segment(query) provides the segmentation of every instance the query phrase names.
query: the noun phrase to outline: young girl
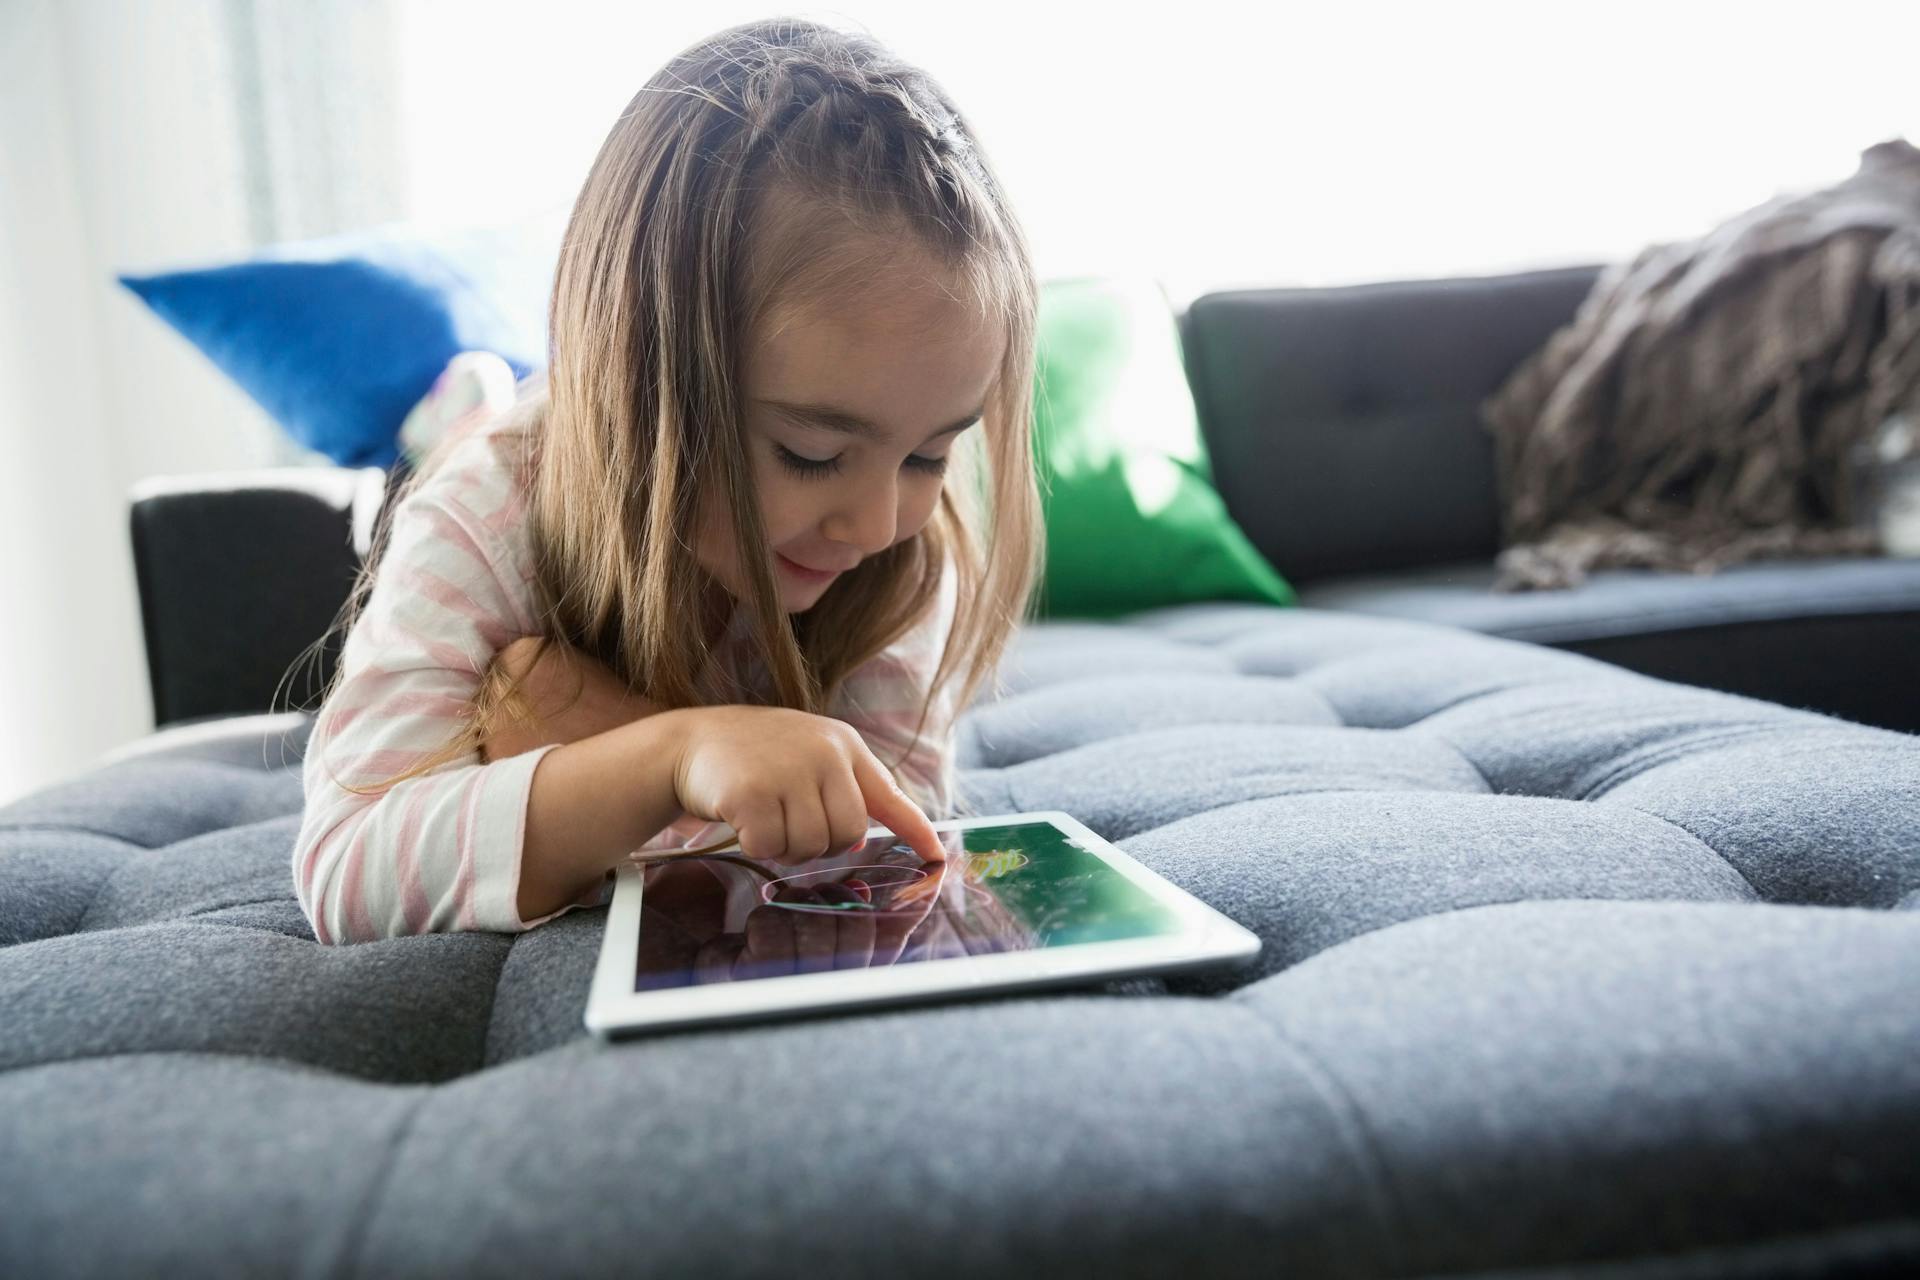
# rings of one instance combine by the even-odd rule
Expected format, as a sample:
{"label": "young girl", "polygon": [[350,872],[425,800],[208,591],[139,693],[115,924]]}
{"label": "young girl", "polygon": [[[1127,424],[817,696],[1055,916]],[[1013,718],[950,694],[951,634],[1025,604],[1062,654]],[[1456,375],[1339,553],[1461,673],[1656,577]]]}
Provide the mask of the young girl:
{"label": "young girl", "polygon": [[[604,142],[571,213],[550,305],[550,367],[521,385],[506,412],[476,412],[449,431],[396,495],[391,518],[341,617],[351,629],[305,753],[305,817],[291,857],[297,893],[320,941],[338,943],[449,929],[526,930],[572,908],[607,902],[614,870],[636,850],[702,848],[737,836],[747,857],[793,863],[857,847],[874,819],[931,861],[943,853],[929,822],[953,811],[953,721],[997,666],[1038,574],[1041,529],[1030,447],[1035,280],[1023,234],[967,125],[936,83],[865,37],[785,18],[729,28],[673,57],[635,96]],[[698,878],[709,860],[694,859],[648,871]]]}

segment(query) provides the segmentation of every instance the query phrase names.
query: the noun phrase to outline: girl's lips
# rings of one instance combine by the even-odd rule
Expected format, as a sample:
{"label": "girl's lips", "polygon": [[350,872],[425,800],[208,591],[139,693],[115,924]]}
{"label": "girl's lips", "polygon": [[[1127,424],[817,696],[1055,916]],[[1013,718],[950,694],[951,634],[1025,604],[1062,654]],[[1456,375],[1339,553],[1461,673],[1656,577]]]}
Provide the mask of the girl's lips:
{"label": "girl's lips", "polygon": [[777,559],[788,572],[803,580],[811,582],[825,582],[837,577],[840,571],[836,570],[821,571],[806,568],[792,561],[780,553],[776,553]]}

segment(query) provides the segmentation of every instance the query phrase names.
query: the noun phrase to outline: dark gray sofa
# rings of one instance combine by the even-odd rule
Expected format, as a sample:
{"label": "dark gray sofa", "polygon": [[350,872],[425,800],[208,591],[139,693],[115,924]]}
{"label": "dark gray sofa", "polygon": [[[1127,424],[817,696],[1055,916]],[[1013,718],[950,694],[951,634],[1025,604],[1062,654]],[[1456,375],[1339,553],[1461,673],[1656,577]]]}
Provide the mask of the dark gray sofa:
{"label": "dark gray sofa", "polygon": [[[134,515],[162,730],[87,773],[0,811],[0,1274],[589,1274],[1514,1276],[1893,1275],[1920,1268],[1920,737],[1641,675],[1576,653],[1403,618],[1222,603],[1026,629],[1007,659],[1008,692],[970,710],[962,725],[962,783],[982,811],[1061,807],[1263,937],[1260,961],[1245,969],[604,1044],[580,1027],[603,912],[575,912],[521,936],[454,933],[335,948],[315,945],[291,891],[304,713],[257,714],[305,631],[285,613],[342,590],[375,483],[306,477],[297,493],[222,524],[248,487],[146,494]],[[1216,456],[1232,458],[1232,432],[1291,429],[1220,413],[1222,392],[1266,371],[1225,359],[1198,378]],[[1219,470],[1245,523],[1264,468],[1277,495],[1297,481],[1253,441]],[[1208,360],[1214,324],[1248,295],[1224,295],[1189,312],[1189,355]],[[309,546],[304,586],[269,570],[277,537]]]}
{"label": "dark gray sofa", "polygon": [[1438,622],[1583,652],[1644,673],[1773,700],[1910,732],[1920,729],[1920,559],[1872,559],[1755,563],[1708,578],[1643,571],[1604,572],[1577,591],[1499,594],[1489,591],[1500,536],[1492,441],[1480,424],[1477,405],[1574,313],[1601,270],[1592,265],[1503,276],[1369,284],[1342,288],[1247,290],[1202,296],[1182,318],[1190,375],[1223,496],[1236,519],[1313,606]]}

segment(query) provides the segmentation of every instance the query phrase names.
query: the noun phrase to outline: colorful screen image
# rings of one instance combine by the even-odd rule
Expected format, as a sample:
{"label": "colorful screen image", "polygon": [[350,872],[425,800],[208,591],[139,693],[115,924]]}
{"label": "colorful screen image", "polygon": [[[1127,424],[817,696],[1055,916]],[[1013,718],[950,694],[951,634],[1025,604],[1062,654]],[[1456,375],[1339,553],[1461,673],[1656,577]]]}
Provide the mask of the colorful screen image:
{"label": "colorful screen image", "polygon": [[845,852],[794,866],[729,854],[675,860],[645,869],[636,991],[941,960],[1163,935],[1179,929],[1174,913],[1060,828],[1042,821],[943,830],[944,861],[928,862],[891,836],[875,837]]}

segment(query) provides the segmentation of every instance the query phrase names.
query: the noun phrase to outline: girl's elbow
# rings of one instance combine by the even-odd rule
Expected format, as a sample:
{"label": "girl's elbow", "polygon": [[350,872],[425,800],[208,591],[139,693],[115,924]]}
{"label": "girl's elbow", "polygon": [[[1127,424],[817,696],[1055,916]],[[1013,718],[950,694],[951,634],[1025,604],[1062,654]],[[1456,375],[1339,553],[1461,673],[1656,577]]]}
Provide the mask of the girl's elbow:
{"label": "girl's elbow", "polygon": [[296,898],[319,945],[340,945],[379,940],[383,936],[369,928],[374,913],[349,911],[345,885],[348,880],[346,861],[355,855],[349,833],[337,830],[325,840],[296,844],[294,859],[294,884]]}
{"label": "girl's elbow", "polygon": [[313,934],[315,941],[322,945],[334,945],[342,941],[329,926],[323,896],[312,891],[296,879],[296,898]]}
{"label": "girl's elbow", "polygon": [[313,933],[316,942],[322,945],[338,945],[356,941],[340,929],[336,895],[323,877],[310,883],[295,879],[296,897]]}

